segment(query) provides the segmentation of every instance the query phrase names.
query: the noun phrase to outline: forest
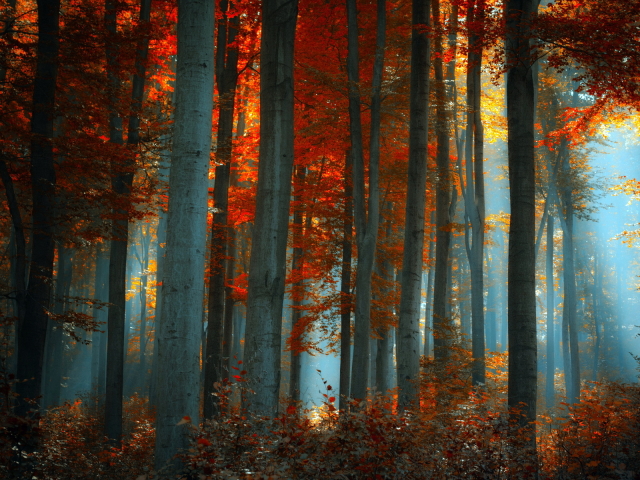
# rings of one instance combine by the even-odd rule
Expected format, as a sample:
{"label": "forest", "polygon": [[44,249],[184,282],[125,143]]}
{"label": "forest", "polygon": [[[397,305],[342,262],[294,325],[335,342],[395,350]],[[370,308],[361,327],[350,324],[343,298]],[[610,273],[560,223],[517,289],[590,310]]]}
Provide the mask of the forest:
{"label": "forest", "polygon": [[0,0],[0,479],[635,479],[640,471],[640,305],[640,0]]}

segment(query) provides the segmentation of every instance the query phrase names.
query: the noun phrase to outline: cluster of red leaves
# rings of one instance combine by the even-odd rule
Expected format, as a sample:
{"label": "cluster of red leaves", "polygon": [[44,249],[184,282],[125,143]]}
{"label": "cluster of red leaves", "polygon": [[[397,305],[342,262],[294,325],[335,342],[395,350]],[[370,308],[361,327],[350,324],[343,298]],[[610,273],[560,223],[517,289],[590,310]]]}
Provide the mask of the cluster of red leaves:
{"label": "cluster of red leaves", "polygon": [[548,419],[549,429],[541,435],[539,445],[542,458],[543,477],[558,479],[583,478],[588,479],[611,479],[638,478],[640,471],[640,389],[637,384],[631,385],[612,383],[594,383],[592,388],[582,390],[581,403],[569,409],[569,414],[555,421]]}
{"label": "cluster of red leaves", "polygon": [[196,430],[192,447],[183,457],[188,474],[201,479],[235,478],[329,478],[486,479],[526,479],[538,477],[544,479],[601,478],[633,478],[640,470],[640,443],[638,435],[640,428],[640,388],[634,385],[600,384],[583,392],[582,403],[570,409],[564,407],[556,419],[538,426],[538,456],[531,455],[527,434],[511,424],[505,398],[499,385],[488,385],[488,391],[474,392],[469,387],[468,375],[469,363],[461,350],[443,373],[432,363],[426,364],[421,386],[423,399],[420,411],[399,413],[393,396],[377,395],[365,402],[351,404],[348,412],[338,412],[334,405],[335,399],[328,390],[320,410],[302,411],[292,404],[275,419],[254,418],[237,410],[230,412]]}
{"label": "cluster of red leaves", "polygon": [[395,412],[392,396],[377,396],[367,402],[353,403],[349,412],[337,412],[328,397],[317,422],[291,408],[273,420],[255,419],[236,413],[205,424],[197,433],[193,446],[184,459],[189,472],[207,479],[222,478],[356,478],[387,479],[391,478],[430,479],[533,478],[534,466],[521,455],[521,437],[513,435],[504,409],[490,409],[485,398],[469,400],[461,409],[430,416],[423,412],[400,415]]}
{"label": "cluster of red leaves", "polygon": [[155,437],[154,419],[145,400],[136,395],[124,403],[124,435],[121,447],[111,447],[103,434],[103,410],[93,398],[87,398],[63,405],[47,412],[40,421],[41,443],[33,458],[33,477],[40,479],[135,478],[151,470]]}
{"label": "cluster of red leaves", "polygon": [[640,25],[637,20],[640,9],[640,1],[636,0],[592,1],[561,0],[551,3],[537,19],[534,26],[535,32],[548,48],[548,63],[561,71],[576,64],[581,68],[576,72],[574,80],[578,82],[581,90],[599,98],[604,97],[611,101],[638,107],[640,96],[640,71],[638,59],[640,42]]}

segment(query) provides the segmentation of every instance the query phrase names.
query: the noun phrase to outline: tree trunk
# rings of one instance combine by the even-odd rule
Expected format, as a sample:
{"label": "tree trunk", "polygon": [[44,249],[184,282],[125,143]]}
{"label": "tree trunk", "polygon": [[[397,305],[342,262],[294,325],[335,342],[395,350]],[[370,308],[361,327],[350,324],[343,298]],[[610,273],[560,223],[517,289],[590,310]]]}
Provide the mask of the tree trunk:
{"label": "tree trunk", "polygon": [[296,175],[297,185],[294,187],[297,191],[294,197],[295,204],[293,216],[293,254],[291,272],[296,279],[293,286],[291,294],[292,305],[291,320],[290,367],[289,392],[289,396],[294,403],[300,400],[301,364],[300,350],[296,346],[299,342],[297,336],[302,334],[295,329],[301,317],[301,308],[304,298],[303,256],[304,252],[302,245],[304,233],[303,228],[303,208],[301,204],[302,200],[300,192],[304,187],[306,175],[306,167],[299,165],[295,167],[296,171]]}
{"label": "tree trunk", "polygon": [[527,428],[531,445],[535,447],[535,426],[531,423],[536,420],[537,364],[536,310],[535,305],[535,174],[534,151],[534,87],[531,70],[530,38],[527,23],[535,13],[537,0],[509,0],[506,7],[507,27],[506,53],[509,70],[507,76],[508,155],[510,196],[509,256],[508,273],[508,343],[509,370],[508,375],[508,404],[521,427]]}
{"label": "tree trunk", "polygon": [[[62,368],[65,341],[64,334],[64,322],[55,320],[50,318],[47,333],[46,350],[46,363],[44,370],[45,388],[43,388],[43,407],[48,408],[58,406],[60,402],[61,385],[63,373]],[[72,257],[69,249],[59,245],[58,250],[57,273],[55,281],[55,289],[53,305],[53,313],[57,315],[64,314],[66,304],[65,298],[69,296],[72,277]]]}
{"label": "tree trunk", "polygon": [[16,311],[17,315],[16,330],[18,332],[24,318],[26,305],[25,300],[26,284],[25,286],[26,270],[26,243],[24,227],[18,201],[11,176],[8,170],[4,158],[0,158],[0,178],[4,186],[13,228],[15,245],[15,259],[11,260],[12,268],[13,285],[15,292]]}
{"label": "tree trunk", "polygon": [[219,4],[223,16],[219,24],[216,57],[216,77],[220,101],[215,175],[214,192],[214,204],[215,210],[212,223],[210,253],[210,279],[208,303],[208,323],[206,345],[206,360],[204,368],[204,418],[209,419],[219,413],[219,397],[214,395],[214,385],[224,377],[223,368],[223,345],[226,293],[225,287],[227,256],[229,246],[228,204],[232,150],[233,125],[235,106],[235,97],[237,82],[238,48],[228,48],[235,40],[239,26],[239,16],[227,17],[229,2],[224,0]]}
{"label": "tree trunk", "polygon": [[198,425],[199,410],[200,338],[202,323],[202,306],[204,291],[204,272],[207,216],[209,155],[211,144],[211,121],[214,72],[213,44],[214,38],[214,2],[202,0],[183,0],[178,3],[178,56],[176,72],[174,128],[167,225],[166,255],[163,269],[161,301],[161,315],[157,329],[158,355],[155,387],[159,393],[156,397],[157,404],[155,465],[158,470],[172,461],[171,470],[179,466],[173,455],[189,444],[189,431],[182,420]]}
{"label": "tree trunk", "polygon": [[254,414],[271,416],[278,412],[281,360],[281,333],[286,261],[287,233],[294,151],[293,146],[294,131],[293,114],[293,57],[298,0],[264,0],[262,6],[262,31],[260,61],[260,144],[256,211],[252,239],[252,247],[248,283],[247,316],[244,360],[251,387],[255,393],[247,402],[246,407]]}
{"label": "tree trunk", "polygon": [[[564,287],[563,316],[563,328],[567,331],[569,352],[568,364],[565,363],[565,376],[567,400],[570,404],[578,403],[580,395],[580,369],[576,314],[576,281],[574,257],[573,226],[574,221],[571,187],[563,189],[564,214],[565,218],[563,225],[563,265]],[[563,344],[565,339],[563,334]]]}
{"label": "tree trunk", "polygon": [[549,215],[547,221],[547,241],[546,268],[547,292],[547,339],[546,354],[547,358],[546,381],[546,394],[545,392],[547,410],[551,408],[555,405],[555,387],[554,383],[555,375],[555,311],[554,288],[554,267],[553,263],[554,251],[554,220],[553,216]]}
{"label": "tree trunk", "polygon": [[[426,280],[426,297],[425,320],[425,332],[424,349],[423,354],[425,357],[429,357],[431,353],[433,336],[433,315],[433,290],[435,263],[434,255],[436,242],[434,238],[429,238],[428,262],[429,262],[427,279]],[[436,223],[435,210],[432,209],[430,223],[432,229],[434,228]]]}
{"label": "tree trunk", "polygon": [[351,291],[352,255],[353,208],[352,201],[353,197],[352,180],[352,159],[350,151],[346,156],[344,182],[344,209],[341,278],[340,292],[341,298],[341,329],[340,352],[340,386],[339,411],[346,411],[346,399],[350,398],[351,351],[351,314],[353,309]]}
{"label": "tree trunk", "polygon": [[[114,208],[111,230],[109,277],[109,301],[107,338],[107,358],[105,412],[105,434],[114,444],[119,444],[122,434],[122,413],[123,377],[125,346],[125,308],[127,247],[129,232],[129,213],[126,203],[124,207]],[[110,142],[123,145],[122,120],[116,110],[120,82],[115,72],[117,68],[117,0],[105,0],[105,25],[110,37],[106,46],[106,55],[108,71],[107,78],[109,92],[109,132]],[[112,188],[116,194],[126,200],[133,181],[133,172],[125,170],[132,165],[121,166],[118,160],[113,160],[111,166]]]}
{"label": "tree trunk", "polygon": [[449,160],[449,137],[447,112],[443,99],[445,95],[442,54],[442,38],[439,0],[432,0],[432,5],[434,24],[436,30],[435,43],[436,57],[435,62],[435,75],[436,97],[440,99],[437,107],[436,118],[437,151],[436,162],[436,253],[433,318],[434,338],[434,358],[438,361],[443,362],[449,357],[449,350],[453,337],[453,325],[447,310],[450,275],[449,274],[449,258],[451,238],[450,226],[451,216],[450,210],[452,205]]}
{"label": "tree trunk", "polygon": [[[129,197],[134,175],[135,163],[131,158],[122,165],[117,161],[112,162],[112,189],[122,200],[121,206],[113,210],[109,264],[109,301],[107,338],[106,387],[105,410],[105,434],[114,443],[119,444],[122,434],[122,407],[124,372],[124,364],[126,356],[127,329],[125,329],[126,304],[127,254],[129,234]],[[105,24],[111,38],[107,44],[106,53],[108,68],[108,83],[110,90],[110,109],[109,120],[110,142],[123,145],[122,121],[115,107],[118,101],[120,80],[114,72],[118,69],[117,56],[117,14],[118,4],[116,0],[107,0],[105,8]],[[132,111],[128,124],[128,144],[135,147],[139,142],[139,113],[141,109],[144,90],[145,66],[148,48],[148,39],[137,46],[136,71],[133,77],[132,96]],[[141,0],[140,22],[148,22],[150,17],[150,0]]]}
{"label": "tree trunk", "polygon": [[497,349],[497,324],[496,320],[497,316],[497,284],[498,272],[495,264],[497,260],[489,258],[487,252],[487,267],[488,273],[487,277],[488,282],[487,287],[487,304],[485,328],[486,343],[486,347],[489,352],[495,352]]}
{"label": "tree trunk", "polygon": [[33,406],[27,400],[36,400],[41,393],[43,361],[50,300],[54,258],[53,217],[50,201],[54,198],[56,181],[52,140],[59,45],[59,0],[38,0],[38,33],[36,71],[34,85],[31,124],[31,172],[33,232],[31,265],[27,290],[24,320],[18,331],[17,376],[16,392],[19,396],[16,414],[25,416]]}
{"label": "tree trunk", "polygon": [[484,0],[470,1],[467,8],[467,21],[469,25],[475,24],[479,31],[472,31],[469,37],[469,45],[467,75],[467,120],[465,150],[466,156],[466,180],[465,213],[471,222],[472,230],[471,248],[467,247],[471,278],[472,322],[471,326],[472,346],[472,385],[483,385],[485,380],[484,281],[484,244],[485,210],[483,159],[483,146],[484,138],[481,117],[481,75],[484,8]]}
{"label": "tree trunk", "polygon": [[[106,337],[107,313],[106,308],[98,308],[94,310],[94,317],[96,321],[100,323],[99,328],[102,332],[94,332],[93,337],[95,339],[93,345],[94,353],[97,357],[96,361],[97,365],[96,371],[96,375],[94,379],[95,385],[94,389],[99,401],[102,405],[104,401],[106,374]],[[96,261],[95,294],[96,299],[100,302],[108,302],[108,274],[109,260],[107,256],[107,252],[100,248],[98,251]]]}
{"label": "tree trunk", "polygon": [[420,313],[425,221],[427,158],[429,93],[430,45],[428,34],[423,27],[430,25],[430,20],[428,4],[420,0],[414,0],[412,4],[412,37],[410,91],[409,159],[403,258],[401,281],[401,294],[398,330],[397,373],[399,393],[398,402],[401,409],[416,409],[419,401],[417,380],[419,372],[420,344],[419,318]]}
{"label": "tree trunk", "polygon": [[601,318],[600,320],[602,310],[601,306],[602,292],[602,277],[600,253],[598,249],[598,243],[596,243],[596,253],[594,257],[594,275],[592,296],[593,306],[594,330],[594,350],[592,374],[592,381],[598,381],[599,362],[601,341],[600,330]]}
{"label": "tree trunk", "polygon": [[351,151],[353,162],[354,218],[358,253],[355,290],[356,294],[353,363],[352,368],[355,374],[351,376],[351,396],[355,399],[362,400],[366,398],[369,375],[371,288],[371,279],[373,271],[379,218],[379,187],[378,182],[380,146],[380,93],[384,55],[386,20],[385,0],[377,0],[377,23],[376,54],[374,63],[371,104],[371,119],[368,209],[365,197],[365,171],[362,139],[361,104],[359,69],[357,7],[355,0],[347,0],[348,46],[347,67],[349,86],[349,116]]}
{"label": "tree trunk", "polygon": [[[377,341],[377,354],[375,358],[375,384],[381,393],[386,394],[394,387],[392,383],[393,369],[393,348],[392,337],[394,328],[392,324],[387,324],[382,331],[377,331],[380,337]],[[377,260],[377,273],[383,279],[385,286],[381,293],[382,299],[389,298],[393,295],[392,289],[388,287],[394,279],[393,272],[394,268],[388,256],[384,261]],[[387,222],[386,235],[385,240],[390,242],[392,233],[392,227],[391,222]],[[391,318],[393,312],[389,312],[385,315]]]}

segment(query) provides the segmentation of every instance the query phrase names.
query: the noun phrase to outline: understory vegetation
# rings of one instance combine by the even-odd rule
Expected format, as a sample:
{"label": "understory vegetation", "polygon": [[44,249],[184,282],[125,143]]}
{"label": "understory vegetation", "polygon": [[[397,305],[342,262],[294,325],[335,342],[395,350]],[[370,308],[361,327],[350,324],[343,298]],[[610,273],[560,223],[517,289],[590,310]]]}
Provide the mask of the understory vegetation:
{"label": "understory vegetation", "polygon": [[[454,362],[443,372],[431,362],[423,363],[420,409],[398,413],[395,394],[372,394],[366,402],[351,402],[347,411],[339,411],[332,386],[325,383],[324,404],[310,410],[291,402],[283,401],[280,415],[270,419],[251,416],[234,401],[240,396],[250,402],[249,382],[218,384],[218,396],[223,414],[197,427],[191,424],[192,440],[190,448],[179,456],[184,470],[179,478],[188,479],[509,479],[534,478],[536,470],[526,446],[526,435],[520,433],[510,420],[506,405],[505,371],[497,360],[486,388],[474,391],[468,387],[469,366]],[[98,397],[89,395],[50,410],[40,419],[36,432],[42,439],[36,450],[25,436],[20,443],[22,450],[15,448],[15,437],[27,431],[28,421],[15,416],[5,409],[0,419],[0,478],[23,478],[27,470],[34,479],[82,479],[99,478],[149,480],[160,477],[153,467],[154,415],[148,399],[135,395],[124,404],[124,434],[121,446],[113,447],[103,435],[103,405]],[[538,416],[537,435],[538,479],[634,479],[640,474],[640,385],[613,382],[585,383],[580,403],[572,406],[560,403],[560,407]],[[5,377],[3,393],[10,395],[11,382]]]}

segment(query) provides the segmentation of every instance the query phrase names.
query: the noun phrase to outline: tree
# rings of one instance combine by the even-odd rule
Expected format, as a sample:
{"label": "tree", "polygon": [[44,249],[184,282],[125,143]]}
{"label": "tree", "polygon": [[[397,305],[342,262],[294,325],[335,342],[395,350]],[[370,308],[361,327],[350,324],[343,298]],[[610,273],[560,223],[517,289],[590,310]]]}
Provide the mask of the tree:
{"label": "tree", "polygon": [[433,323],[434,333],[434,358],[439,361],[447,360],[452,337],[452,321],[448,313],[447,307],[450,289],[448,285],[451,280],[449,258],[451,239],[451,219],[455,211],[455,202],[452,197],[450,173],[448,114],[445,103],[445,91],[443,68],[442,27],[440,16],[440,5],[439,0],[432,0],[431,6],[434,20],[436,57],[434,61],[436,96],[438,100],[436,115],[436,135],[437,139],[436,170],[436,253],[434,285]]}
{"label": "tree", "polygon": [[58,68],[60,0],[38,0],[38,34],[36,71],[33,92],[33,101],[31,123],[31,174],[33,233],[31,266],[29,272],[24,321],[18,327],[18,356],[17,377],[20,381],[17,385],[19,401],[16,413],[25,416],[32,407],[28,400],[37,400],[41,393],[43,361],[47,326],[51,296],[55,244],[53,236],[54,222],[50,201],[53,197],[56,181],[53,144],[54,109]]}
{"label": "tree", "polygon": [[427,30],[430,24],[429,6],[424,1],[414,0],[412,4],[411,80],[410,93],[409,155],[403,262],[401,277],[401,299],[398,332],[398,385],[400,392],[399,403],[402,408],[417,407],[418,393],[416,382],[419,371],[420,341],[419,323],[425,222],[429,93],[430,44]]}
{"label": "tree", "polygon": [[508,292],[508,353],[509,361],[508,384],[508,405],[514,412],[520,425],[529,429],[531,443],[535,446],[535,428],[532,423],[536,420],[537,366],[537,349],[535,299],[535,175],[534,152],[534,87],[531,68],[532,60],[529,23],[537,8],[537,0],[508,0],[506,13],[507,23],[506,43],[507,75],[508,158],[511,213],[509,231]]}
{"label": "tree", "polygon": [[187,446],[189,440],[184,426],[190,422],[197,425],[199,414],[200,338],[204,289],[204,265],[205,259],[208,189],[208,174],[210,159],[214,70],[213,44],[214,32],[213,2],[206,0],[181,0],[178,5],[178,55],[176,71],[174,129],[171,172],[169,182],[169,201],[167,225],[166,256],[163,269],[162,286],[162,316],[159,320],[157,339],[158,344],[156,377],[157,405],[155,462],[158,470],[171,461],[179,449]]}
{"label": "tree", "polygon": [[[127,254],[129,234],[130,204],[130,196],[135,170],[135,161],[129,158],[124,165],[119,165],[118,158],[111,160],[112,176],[112,187],[116,195],[120,197],[118,204],[113,210],[109,263],[109,301],[108,324],[105,414],[105,433],[114,442],[118,443],[122,434],[122,405],[126,333],[125,328],[125,306]],[[118,68],[117,18],[118,6],[116,0],[107,0],[105,7],[105,22],[109,37],[106,51],[108,72],[109,104],[109,136],[112,143],[120,146],[123,142],[122,121],[116,109],[120,80],[115,72]],[[140,143],[140,114],[142,107],[149,41],[146,35],[139,40],[132,86],[132,111],[129,118],[127,144],[135,148]],[[151,0],[141,0],[140,22],[144,24],[150,21]]]}
{"label": "tree", "polygon": [[253,231],[248,283],[245,348],[244,359],[248,377],[255,393],[246,406],[253,413],[270,416],[277,412],[280,380],[281,332],[286,260],[286,251],[293,158],[294,125],[293,120],[293,60],[295,32],[298,10],[298,0],[264,0],[262,7],[262,33],[260,55],[260,144],[256,210]]}
{"label": "tree", "polygon": [[355,0],[347,0],[348,45],[347,66],[349,85],[349,129],[351,145],[353,184],[354,219],[358,257],[356,273],[355,326],[353,359],[350,394],[353,398],[361,400],[366,399],[370,360],[369,356],[371,321],[371,285],[378,232],[379,212],[379,178],[380,134],[380,91],[384,54],[386,14],[384,1],[379,1],[377,11],[377,34],[371,104],[372,106],[371,123],[369,171],[369,192],[368,203],[365,198],[365,171],[362,132],[359,62],[357,5]]}
{"label": "tree", "polygon": [[215,169],[214,200],[215,213],[213,214],[210,252],[210,280],[208,306],[208,320],[204,382],[204,417],[209,419],[218,412],[218,401],[214,394],[214,384],[222,379],[224,374],[223,361],[223,337],[229,334],[230,325],[224,323],[225,318],[231,318],[225,313],[227,293],[224,280],[231,273],[226,268],[229,240],[228,229],[229,188],[231,173],[232,145],[236,90],[238,79],[238,48],[230,47],[234,42],[238,33],[240,17],[236,15],[229,19],[230,2],[224,0],[219,4],[223,15],[218,27],[218,40],[216,54],[216,79],[220,101],[216,158],[218,164]]}
{"label": "tree", "polygon": [[467,23],[469,27],[469,37],[467,75],[467,122],[465,140],[466,173],[465,216],[470,220],[472,228],[472,239],[470,247],[468,234],[465,234],[465,243],[471,274],[472,318],[472,384],[482,386],[485,382],[485,330],[484,307],[484,244],[485,216],[484,161],[483,157],[484,135],[481,114],[481,74],[484,28],[485,0],[469,1],[467,9]]}

